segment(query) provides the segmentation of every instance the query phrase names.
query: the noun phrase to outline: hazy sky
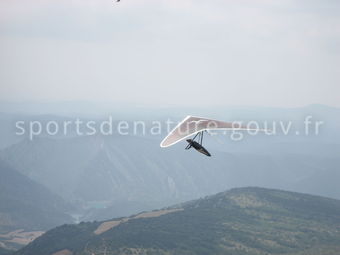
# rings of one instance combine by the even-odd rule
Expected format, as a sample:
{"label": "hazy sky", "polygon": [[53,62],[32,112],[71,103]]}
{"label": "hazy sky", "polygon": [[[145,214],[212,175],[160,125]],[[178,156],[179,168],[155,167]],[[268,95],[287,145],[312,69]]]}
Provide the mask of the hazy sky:
{"label": "hazy sky", "polygon": [[300,106],[317,102],[340,107],[340,1],[334,0],[190,0],[123,0],[119,3],[108,0],[0,0],[0,100],[21,100],[42,101],[79,100],[184,105],[195,105],[199,103],[206,105],[224,104],[231,105]]}

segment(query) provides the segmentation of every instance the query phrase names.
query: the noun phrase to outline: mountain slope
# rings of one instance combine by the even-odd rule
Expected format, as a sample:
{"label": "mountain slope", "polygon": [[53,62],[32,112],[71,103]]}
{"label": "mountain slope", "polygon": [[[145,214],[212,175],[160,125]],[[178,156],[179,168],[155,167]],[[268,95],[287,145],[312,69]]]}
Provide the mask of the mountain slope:
{"label": "mountain slope", "polygon": [[[222,152],[214,149],[215,141],[212,137],[206,141],[207,147],[214,152],[213,159],[206,158],[194,151],[183,151],[184,144],[179,144],[165,150],[159,149],[159,140],[154,138],[131,136],[118,136],[114,135],[109,137],[97,136],[56,139],[46,138],[36,138],[32,141],[26,140],[10,147],[0,153],[6,162],[23,174],[40,183],[65,199],[77,204],[79,208],[94,208],[81,219],[86,220],[106,220],[107,216],[118,217],[135,213],[141,210],[147,210],[163,207],[170,205],[223,191],[227,188],[247,186],[257,186],[290,190],[340,198],[336,182],[332,183],[328,181],[334,179],[333,172],[337,170],[340,163],[340,159],[336,157],[276,152],[270,144],[266,145],[262,148],[252,149],[253,153],[244,153],[248,147],[245,142],[235,143],[225,140],[222,147],[239,152]],[[321,175],[328,185],[315,185],[316,178],[310,178]],[[295,148],[297,143],[287,145],[287,151]],[[328,150],[324,145],[323,151],[328,154]],[[283,148],[280,143],[274,148]]]}
{"label": "mountain slope", "polygon": [[19,229],[23,229],[26,231],[41,230],[45,230],[63,223],[72,221],[71,217],[64,212],[70,209],[69,205],[64,202],[61,198],[51,193],[49,190],[9,167],[6,163],[0,161],[0,234]]}
{"label": "mountain slope", "polygon": [[247,255],[264,254],[339,254],[340,248],[340,201],[321,197],[297,193],[259,188],[239,188],[162,210],[106,222],[83,223],[76,225],[66,225],[53,229],[16,253],[20,255],[46,255],[61,251],[67,254],[110,254],[125,255],[129,254],[142,255],[150,254],[167,255],[174,255],[239,254]]}
{"label": "mountain slope", "polygon": [[0,255],[8,255],[12,253],[14,252],[11,250],[5,249],[0,247]]}

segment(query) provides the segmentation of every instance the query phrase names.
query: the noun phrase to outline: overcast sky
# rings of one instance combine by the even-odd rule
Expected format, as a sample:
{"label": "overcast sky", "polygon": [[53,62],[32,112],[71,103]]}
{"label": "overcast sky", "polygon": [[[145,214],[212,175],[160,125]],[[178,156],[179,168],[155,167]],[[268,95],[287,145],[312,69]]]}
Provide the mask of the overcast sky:
{"label": "overcast sky", "polygon": [[150,104],[185,105],[219,105],[252,105],[293,107],[316,103],[340,106],[340,0],[204,0],[123,0],[119,3],[107,0],[0,0],[0,100],[56,101],[81,100]]}

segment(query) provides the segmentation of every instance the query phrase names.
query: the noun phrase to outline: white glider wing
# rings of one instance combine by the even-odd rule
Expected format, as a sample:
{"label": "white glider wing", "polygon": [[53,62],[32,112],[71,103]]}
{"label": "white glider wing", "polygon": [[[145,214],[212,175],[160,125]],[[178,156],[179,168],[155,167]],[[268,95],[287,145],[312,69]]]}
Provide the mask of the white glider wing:
{"label": "white glider wing", "polygon": [[177,143],[192,135],[205,130],[225,130],[229,129],[234,130],[243,130],[247,128],[237,123],[227,122],[204,118],[201,117],[187,116],[184,120],[179,123],[164,139],[159,146],[164,147],[168,147]]}

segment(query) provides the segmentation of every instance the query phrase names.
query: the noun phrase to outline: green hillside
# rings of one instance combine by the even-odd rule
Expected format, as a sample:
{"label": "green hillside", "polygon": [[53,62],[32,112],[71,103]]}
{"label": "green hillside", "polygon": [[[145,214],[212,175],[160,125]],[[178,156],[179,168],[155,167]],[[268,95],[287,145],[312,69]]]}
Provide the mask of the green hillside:
{"label": "green hillside", "polygon": [[340,253],[340,201],[311,195],[259,188],[239,188],[160,211],[107,222],[82,223],[78,225],[65,225],[51,230],[15,254],[28,255],[46,255],[61,251],[65,254],[84,255],[102,254],[137,255],[186,255],[229,254],[233,255],[280,254],[300,255],[305,254],[335,255]]}

